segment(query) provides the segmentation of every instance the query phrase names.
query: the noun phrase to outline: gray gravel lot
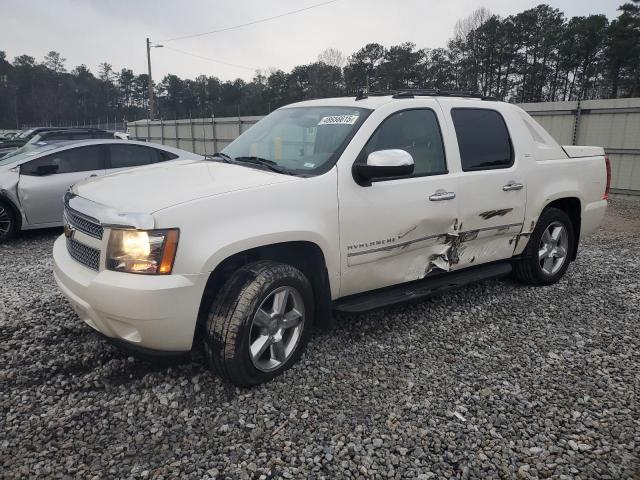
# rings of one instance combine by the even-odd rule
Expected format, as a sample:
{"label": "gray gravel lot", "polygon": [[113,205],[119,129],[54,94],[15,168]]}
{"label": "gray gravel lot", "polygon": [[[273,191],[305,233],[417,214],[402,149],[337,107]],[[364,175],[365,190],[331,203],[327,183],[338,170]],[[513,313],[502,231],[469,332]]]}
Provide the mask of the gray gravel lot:
{"label": "gray gravel lot", "polygon": [[429,301],[356,316],[341,316],[334,331],[314,336],[300,364],[269,384],[246,391],[226,386],[204,368],[196,352],[192,361],[165,368],[127,357],[79,321],[56,288],[52,277],[51,246],[59,231],[31,232],[0,248],[0,475],[6,478],[43,476],[97,478],[166,478],[171,477],[212,478],[640,478],[640,201],[627,198],[614,199],[603,229],[584,244],[577,261],[558,285],[544,288],[525,287],[510,280],[487,282]]}

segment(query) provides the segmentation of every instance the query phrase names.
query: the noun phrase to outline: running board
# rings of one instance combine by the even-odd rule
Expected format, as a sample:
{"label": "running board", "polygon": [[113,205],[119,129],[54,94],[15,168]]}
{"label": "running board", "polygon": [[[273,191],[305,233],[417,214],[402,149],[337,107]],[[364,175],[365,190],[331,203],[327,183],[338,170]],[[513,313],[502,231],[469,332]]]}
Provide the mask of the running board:
{"label": "running board", "polygon": [[510,263],[504,262],[500,262],[437,275],[420,280],[341,298],[332,304],[335,311],[349,313],[358,313],[409,301],[431,297],[440,293],[484,280],[506,276],[511,273],[512,267]]}

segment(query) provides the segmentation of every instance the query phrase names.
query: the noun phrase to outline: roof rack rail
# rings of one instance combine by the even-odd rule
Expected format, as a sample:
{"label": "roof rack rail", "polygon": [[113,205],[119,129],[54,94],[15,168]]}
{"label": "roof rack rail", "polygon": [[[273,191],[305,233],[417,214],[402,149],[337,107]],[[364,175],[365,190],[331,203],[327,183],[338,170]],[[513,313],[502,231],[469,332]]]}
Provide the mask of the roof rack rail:
{"label": "roof rack rail", "polygon": [[365,92],[364,95],[359,94],[356,98],[356,100],[367,98],[367,96],[387,96],[391,95],[394,98],[414,98],[417,96],[443,96],[454,97],[477,98],[483,100],[493,101],[497,100],[496,97],[484,95],[480,92],[464,91],[457,91],[441,90],[436,88],[432,89],[418,89],[408,88],[410,89],[389,90],[370,92]]}

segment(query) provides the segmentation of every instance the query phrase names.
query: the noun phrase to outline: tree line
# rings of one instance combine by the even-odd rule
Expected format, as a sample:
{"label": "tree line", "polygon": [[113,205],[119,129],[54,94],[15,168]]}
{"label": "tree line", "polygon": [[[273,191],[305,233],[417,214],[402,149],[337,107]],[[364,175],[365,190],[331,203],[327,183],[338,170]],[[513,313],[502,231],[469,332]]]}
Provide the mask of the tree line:
{"label": "tree line", "polygon": [[[419,48],[411,41],[388,47],[372,42],[346,58],[339,50],[330,48],[321,53],[315,62],[294,67],[289,73],[276,69],[257,71],[251,82],[242,80],[222,81],[218,77],[201,75],[194,79],[183,79],[176,75],[167,75],[155,85],[159,115],[164,118],[178,118],[208,116],[262,115],[285,104],[304,99],[350,94],[363,87],[373,90],[391,90],[405,88],[434,88],[477,92],[511,102],[530,102],[629,97],[640,96],[640,0],[633,0],[618,7],[619,15],[610,22],[603,14],[566,18],[561,11],[544,4],[504,18],[482,7],[458,22],[446,48]],[[117,71],[108,63],[101,63],[96,76],[83,64],[68,71],[61,53],[52,51],[40,62],[28,55],[19,55],[9,62],[4,51],[0,51],[0,128],[13,128],[26,124],[114,118],[139,119],[148,116],[148,76],[125,68]]]}

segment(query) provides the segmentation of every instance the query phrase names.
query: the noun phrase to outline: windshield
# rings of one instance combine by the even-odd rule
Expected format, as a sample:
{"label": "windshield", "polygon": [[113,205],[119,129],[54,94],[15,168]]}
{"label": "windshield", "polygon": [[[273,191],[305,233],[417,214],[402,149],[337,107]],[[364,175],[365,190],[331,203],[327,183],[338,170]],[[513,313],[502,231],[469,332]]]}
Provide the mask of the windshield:
{"label": "windshield", "polygon": [[294,107],[276,110],[245,132],[222,151],[234,159],[260,159],[269,161],[295,174],[317,174],[324,171],[323,167],[331,167],[343,149],[350,135],[356,131],[371,111],[366,109],[349,107]]}
{"label": "windshield", "polygon": [[28,144],[0,158],[0,165],[5,165],[29,158],[31,158],[42,153],[59,147],[59,145],[40,142],[41,143]]}

